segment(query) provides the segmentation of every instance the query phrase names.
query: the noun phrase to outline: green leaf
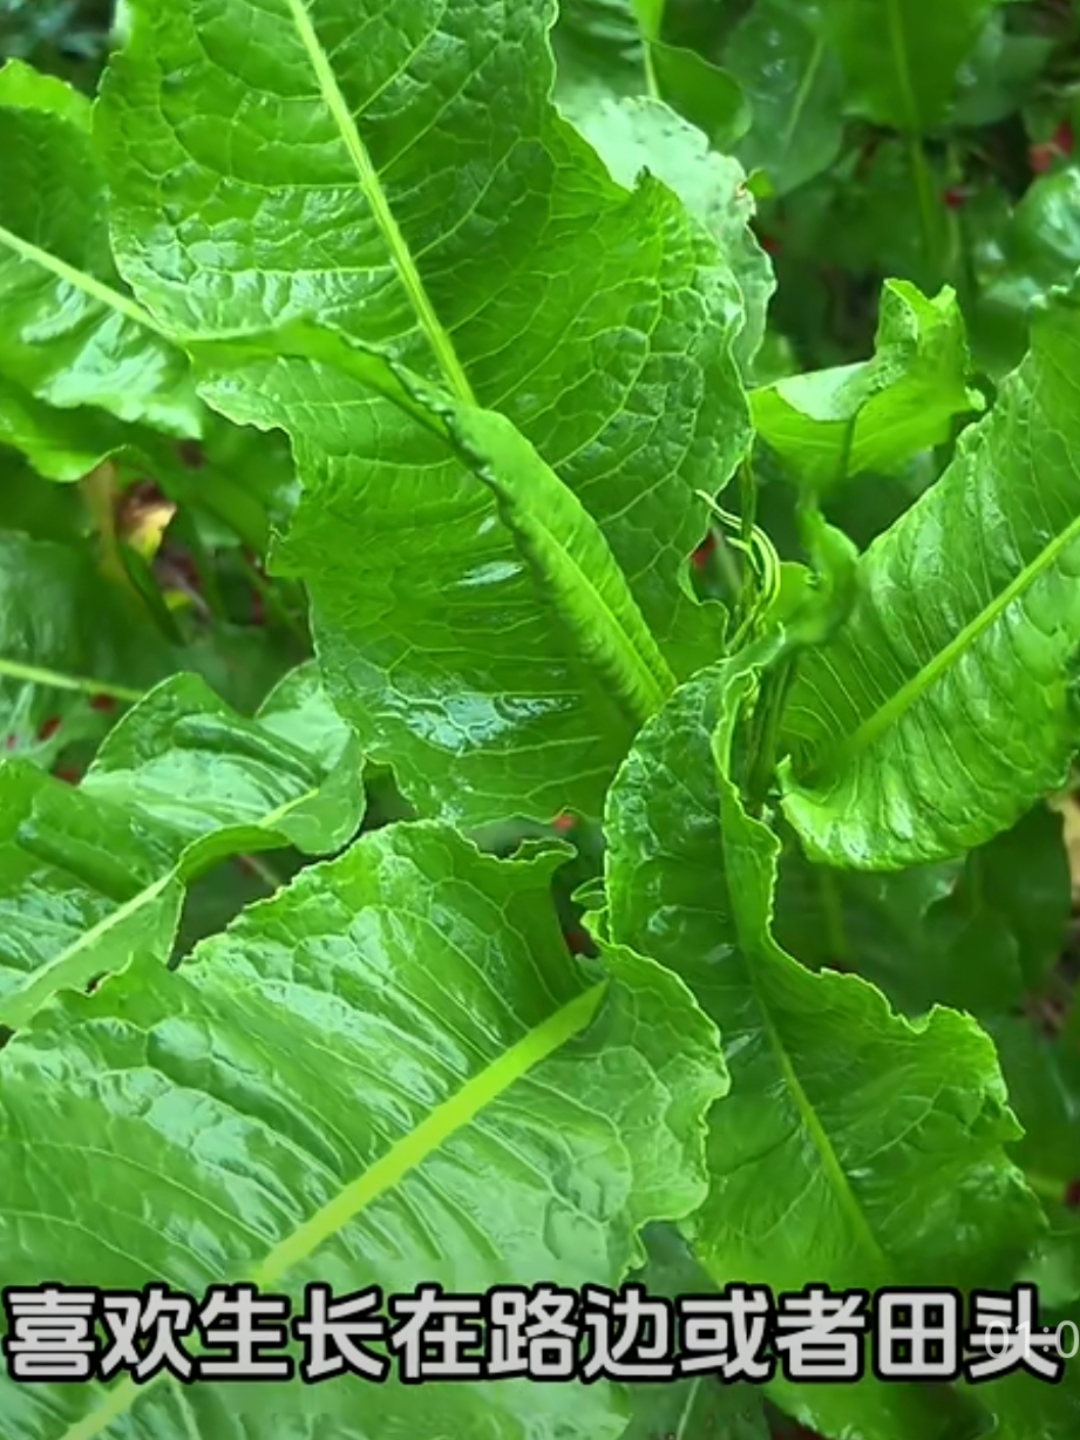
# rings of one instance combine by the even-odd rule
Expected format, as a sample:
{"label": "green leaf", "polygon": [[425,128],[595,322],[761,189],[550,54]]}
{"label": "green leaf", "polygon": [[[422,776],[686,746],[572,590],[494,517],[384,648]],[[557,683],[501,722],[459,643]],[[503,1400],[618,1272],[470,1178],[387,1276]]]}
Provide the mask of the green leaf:
{"label": "green leaf", "polygon": [[[1080,1423],[1080,1369],[1074,1364],[1067,1364],[1062,1384],[1050,1385],[1028,1374],[1017,1374],[993,1385],[994,1410],[998,1428],[992,1433],[1001,1440],[1072,1440]],[[1064,1342],[1067,1348],[1072,1344],[1066,1330]]]}
{"label": "green leaf", "polygon": [[[770,1284],[775,1291],[800,1290],[809,1279],[835,1287],[951,1283],[960,1288],[1009,1276],[1040,1232],[1039,1207],[1001,1147],[1018,1136],[991,1042],[971,1018],[939,1007],[915,1023],[891,1012],[881,992],[858,976],[808,971],[782,950],[771,934],[771,918],[779,841],[764,822],[747,815],[731,777],[735,723],[759,667],[778,643],[774,638],[764,650],[716,667],[683,686],[640,735],[612,790],[607,813],[610,934],[680,973],[721,1030],[732,1079],[731,1093],[711,1115],[709,1201],[686,1225],[696,1255],[715,1279]],[[773,1387],[784,1403],[824,1433],[856,1432],[866,1440],[967,1435],[968,1400],[915,1387],[881,1385],[868,1378],[855,1387]]]}
{"label": "green leaf", "polygon": [[[335,701],[354,725],[370,758],[395,766],[404,795],[419,808],[477,826],[517,813],[545,819],[564,808],[593,813],[636,727],[659,706],[676,681],[664,653],[685,673],[709,632],[687,632],[685,651],[672,642],[660,649],[596,522],[503,416],[456,404],[401,368],[323,331],[295,327],[258,341],[197,346],[207,396],[237,421],[286,425],[309,488],[287,539],[275,552],[276,573],[303,575],[327,603],[314,622],[322,669]],[[345,496],[378,551],[367,564],[340,546]],[[431,656],[414,657],[411,637],[418,623],[435,639]],[[338,448],[328,418],[349,438]],[[372,406],[375,396],[384,396],[392,411]],[[339,495],[332,512],[318,496]],[[315,426],[309,397],[321,400]],[[374,655],[383,675],[363,659]]]}
{"label": "green leaf", "polygon": [[600,154],[614,180],[629,187],[646,171],[669,186],[710,233],[731,268],[738,290],[743,319],[735,343],[735,355],[744,371],[750,368],[764,337],[767,307],[776,287],[771,264],[750,228],[755,206],[745,186],[745,174],[739,163],[710,149],[700,130],[682,120],[665,105],[649,99],[600,100],[577,120],[578,129]]}
{"label": "green leaf", "polygon": [[47,480],[34,472],[24,457],[9,449],[0,449],[0,529],[6,532],[19,532],[34,540],[47,540],[68,543],[82,539],[86,520],[83,495],[79,487],[61,486]]}
{"label": "green leaf", "polygon": [[1070,911],[1070,882],[1059,817],[1040,805],[1014,827],[964,858],[882,874],[840,870],[808,863],[793,844],[781,859],[776,921],[777,935],[784,947],[809,965],[851,969],[880,986],[897,1008],[916,1016],[941,1003],[968,1011],[990,1022],[1020,1006],[1027,992],[1038,988],[1061,955]]}
{"label": "green leaf", "polygon": [[657,97],[665,101],[686,120],[702,132],[716,151],[729,151],[750,127],[750,112],[741,86],[733,75],[708,61],[695,51],[654,41],[649,46]]}
{"label": "green leaf", "polygon": [[883,286],[874,356],[870,361],[784,378],[751,393],[751,409],[757,432],[783,457],[805,487],[820,494],[863,472],[894,473],[918,452],[947,441],[956,416],[983,408],[982,395],[968,385],[971,369],[963,322],[954,291],[947,287],[931,300],[906,281],[890,280]]}
{"label": "green leaf", "polygon": [[[0,301],[6,321],[0,334],[0,440],[28,456],[39,473],[61,482],[79,479],[108,457],[122,458],[150,471],[171,496],[212,509],[256,550],[265,548],[269,527],[262,494],[276,481],[280,490],[280,454],[266,437],[240,436],[199,402],[187,358],[158,334],[152,320],[124,292],[111,255],[105,180],[89,134],[90,105],[78,92],[15,61],[0,69],[0,136],[16,166],[0,200]],[[170,437],[202,441],[203,472],[193,485]],[[245,447],[250,457],[249,472],[240,482],[235,469]]]}
{"label": "green leaf", "polygon": [[[723,487],[749,442],[748,414],[730,349],[738,319],[730,273],[714,245],[665,186],[646,180],[628,195],[551,106],[550,6],[518,0],[493,12],[472,4],[430,27],[427,4],[415,4],[404,19],[356,27],[344,0],[289,1],[268,51],[248,52],[249,6],[228,0],[213,26],[212,56],[192,23],[198,7],[136,4],[129,48],[114,60],[96,116],[112,164],[114,236],[123,271],[159,320],[194,337],[281,327],[299,317],[341,327],[452,394],[509,418],[599,526],[666,661],[678,675],[720,651],[719,607],[698,607],[686,579],[686,560],[707,527],[699,492]],[[394,403],[310,366],[261,365],[205,393],[230,417],[291,429],[305,492],[289,545],[310,596],[325,683],[378,727],[387,759],[402,752],[402,788],[439,787],[437,812],[480,824],[548,788],[543,819],[566,804],[594,809],[627,740],[602,739],[612,703],[580,704],[601,685],[541,603],[529,569],[484,487]],[[298,215],[317,202],[321,241],[316,253],[297,238]],[[270,145],[248,133],[247,116],[257,110],[270,127]]]}
{"label": "green leaf", "polygon": [[661,37],[663,5],[644,7],[633,0],[563,0],[552,40],[557,62],[557,98],[561,109],[580,129],[586,125],[593,110],[614,98],[647,96],[666,103],[706,135],[715,149],[726,150],[746,132],[750,116],[742,90],[735,78],[696,51],[664,42]]}
{"label": "green leaf", "polygon": [[638,21],[627,0],[562,0],[551,40],[556,62],[555,96],[560,108],[571,119],[588,112],[595,103],[609,96],[639,96],[647,87],[644,46]]}
{"label": "green leaf", "polygon": [[734,151],[747,170],[765,170],[773,194],[785,195],[827,169],[839,154],[843,129],[844,80],[839,62],[827,44],[822,30],[821,5],[810,0],[758,0],[732,33],[724,53],[725,65],[743,87],[751,107],[751,126]]}
{"label": "green leaf", "polygon": [[1016,209],[1010,229],[1003,241],[1004,261],[1009,273],[990,287],[992,299],[1011,281],[1018,304],[1028,304],[1053,286],[1070,281],[1080,263],[1080,223],[1077,218],[1077,205],[1080,194],[1080,166],[1068,165],[1048,175],[1039,177],[1027,190]]}
{"label": "green leaf", "polygon": [[[687,1214],[704,1196],[704,1114],[727,1084],[716,1033],[676,976],[626,950],[610,947],[601,966],[577,963],[565,950],[549,891],[561,850],[511,862],[485,857],[452,832],[420,823],[371,833],[336,861],[316,867],[195,952],[175,973],[144,962],[87,997],[68,996],[0,1055],[0,1251],[9,1285],[49,1275],[63,1282],[137,1289],[154,1278],[188,1291],[244,1277],[301,1305],[304,1285],[321,1282],[342,1293],[377,1283],[389,1295],[427,1282],[470,1293],[501,1284],[615,1285],[643,1258],[642,1225]],[[0,1408],[7,1440],[87,1440],[107,1433],[157,1440],[240,1429],[249,1437],[455,1434],[505,1440],[615,1440],[626,1427],[626,1399],[613,1387],[514,1382],[419,1386],[346,1378],[316,1386],[245,1384],[20,1387],[0,1381]],[[51,1145],[47,1168],[28,1162],[26,1137]],[[87,1149],[95,1153],[94,1183],[79,1182]]]}
{"label": "green leaf", "polygon": [[[1080,1114],[1080,1047],[1072,1034],[1052,1036],[1040,1032],[1032,1018],[1020,1015],[999,1016],[992,1029],[1014,1106],[1026,1132],[1013,1147],[1016,1159],[1034,1186],[1057,1215],[1061,1232],[1068,1224],[1064,1203],[1070,1187],[1080,1178],[1080,1153],[1077,1146],[1077,1121]],[[1070,1235],[1076,1284],[1068,1298],[1080,1295],[1080,1255],[1075,1236]]]}
{"label": "green leaf", "polygon": [[0,329],[0,439],[25,451],[41,472],[64,480],[86,472],[123,441],[122,422],[144,424],[182,437],[200,433],[202,411],[184,355],[161,337],[151,322],[122,290],[110,252],[105,182],[90,141],[88,104],[55,79],[37,75],[19,62],[9,62],[0,72],[0,147],[7,158],[0,207],[0,303],[5,321]]}
{"label": "green leaf", "polygon": [[928,7],[923,0],[822,0],[826,33],[844,65],[850,88],[849,100],[871,121],[919,136],[933,129],[944,117],[956,91],[959,67],[974,49],[985,22],[999,0],[954,0]]}
{"label": "green leaf", "polygon": [[1002,122],[1029,100],[1054,51],[1054,40],[1048,36],[1036,34],[1012,34],[1006,27],[1007,9],[1000,7],[991,12],[975,47],[959,70],[957,96],[949,119],[953,125],[968,127],[986,126]]}
{"label": "green leaf", "polygon": [[[744,1382],[720,1382],[716,1376],[706,1374],[662,1384],[642,1384],[629,1387],[632,1421],[620,1440],[669,1440],[673,1434],[680,1440],[771,1440],[761,1390]],[[649,1225],[644,1235],[648,1261],[634,1277],[649,1294],[677,1300],[680,1296],[701,1295],[716,1291],[714,1283],[695,1260],[680,1233],[670,1223]]]}
{"label": "green leaf", "polygon": [[860,594],[850,618],[832,643],[804,659],[785,720],[793,754],[784,765],[785,809],[811,857],[835,864],[883,870],[946,857],[986,842],[1063,781],[1077,738],[1069,674],[1080,640],[1080,602],[1074,577],[1080,561],[1077,466],[1080,421],[1075,378],[1080,351],[1076,293],[1058,293],[1034,321],[1031,352],[1003,384],[991,414],[961,435],[954,460],[940,480],[860,560]]}
{"label": "green leaf", "polygon": [[[139,697],[138,685],[149,685],[165,675],[172,657],[130,595],[103,577],[88,549],[75,543],[33,539],[24,534],[0,530],[0,736],[6,752],[50,764],[55,759],[58,743],[73,737],[71,728],[93,734],[100,725],[92,723],[88,697],[95,694],[129,702]],[[41,742],[42,726],[57,719],[65,721],[65,734],[51,737],[56,743]],[[19,486],[22,477],[12,476],[9,483]]]}
{"label": "green leaf", "polygon": [[270,695],[255,722],[244,720],[220,701],[196,675],[174,675],[129,712],[109,736],[77,790],[17,760],[0,766],[3,824],[0,857],[0,1025],[23,1026],[58,990],[82,986],[140,956],[161,963],[169,957],[186,882],[223,856],[291,845],[313,854],[332,853],[353,837],[363,812],[360,752],[355,738],[329,708],[310,668],[286,678]]}
{"label": "green leaf", "polygon": [[980,358],[995,376],[1015,365],[1023,356],[1032,306],[1056,285],[1069,285],[1080,266],[1080,166],[1069,165],[1034,180],[1014,209],[1009,207],[1004,196],[991,193],[968,220],[968,242],[981,291],[971,323]]}

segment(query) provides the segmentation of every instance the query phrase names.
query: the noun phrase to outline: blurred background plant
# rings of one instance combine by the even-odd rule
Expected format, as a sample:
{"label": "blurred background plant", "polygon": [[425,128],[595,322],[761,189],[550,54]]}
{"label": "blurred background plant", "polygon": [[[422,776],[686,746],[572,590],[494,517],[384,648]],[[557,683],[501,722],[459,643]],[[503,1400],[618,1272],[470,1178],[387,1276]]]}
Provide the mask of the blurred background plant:
{"label": "blurred background plant", "polygon": [[113,0],[0,0],[0,55],[24,60],[38,68],[59,75],[86,90],[92,90],[107,52],[113,16]]}
{"label": "blurred background plant", "polygon": [[[757,0],[563,0],[554,38],[558,103],[584,130],[611,97],[647,95],[664,100],[747,172],[736,193],[757,203],[756,234],[778,277],[764,339],[746,379],[756,387],[800,372],[855,365],[874,354],[883,280],[910,280],[929,296],[952,286],[966,324],[973,384],[987,400],[1025,349],[1031,304],[1080,268],[1080,2],[1052,0]],[[179,668],[200,671],[224,698],[249,715],[277,679],[312,653],[303,594],[263,570],[268,535],[288,517],[296,481],[282,437],[255,435],[211,421],[200,441],[139,440],[74,485],[42,478],[13,450],[0,448],[0,657],[0,744],[74,781],[129,697]],[[792,859],[781,888],[777,926],[804,963],[860,970],[915,1014],[926,1004],[910,956],[925,955],[938,980],[965,946],[987,955],[1004,934],[1012,899],[1040,895],[1038,933],[1020,935],[1031,977],[1024,1007],[989,1019],[1027,1135],[1020,1159],[1074,1255],[1080,1254],[1080,1012],[1073,1003],[1080,944],[1061,834],[1042,810],[992,850],[891,881],[816,874]],[[0,0],[0,52],[93,91],[114,30],[111,0]],[[968,415],[957,416],[948,442],[884,473],[855,474],[824,498],[826,514],[864,549],[942,473]],[[248,857],[192,886],[178,949],[184,949],[293,872],[303,859],[287,852],[269,867]],[[743,496],[785,560],[803,559],[791,477],[781,456],[759,440]],[[552,826],[577,852],[560,879],[559,902],[570,947],[591,949],[571,892],[598,872],[602,840],[595,829],[566,814]],[[727,596],[741,581],[731,548],[718,528],[694,555],[693,577],[701,593]],[[388,776],[371,778],[371,827],[401,812]],[[1080,895],[1080,820],[1066,797],[1074,908]],[[99,683],[66,689],[34,682],[20,662]],[[493,849],[512,850],[527,831],[511,824],[481,838]],[[803,1440],[808,1434],[773,1416],[776,1437]],[[1047,1259],[1044,1287],[1061,1277],[1061,1257]]]}

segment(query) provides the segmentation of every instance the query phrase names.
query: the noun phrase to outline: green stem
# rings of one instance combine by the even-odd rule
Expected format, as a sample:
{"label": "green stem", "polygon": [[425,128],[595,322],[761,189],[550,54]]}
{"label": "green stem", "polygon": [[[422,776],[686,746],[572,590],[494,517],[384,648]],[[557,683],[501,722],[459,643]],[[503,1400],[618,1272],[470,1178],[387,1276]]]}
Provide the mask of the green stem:
{"label": "green stem", "polygon": [[652,51],[651,41],[643,38],[643,65],[647,95],[654,100],[661,99]]}
{"label": "green stem", "polygon": [[[748,455],[741,464],[739,472],[741,539],[744,546],[749,546],[753,538],[756,513],[757,487],[751,462]],[[739,606],[739,620],[744,623],[754,612],[757,589],[757,583],[753,564],[743,563],[743,581]]]}
{"label": "green stem", "polygon": [[934,198],[933,187],[924,149],[921,139],[917,134],[911,133],[906,136],[915,184],[923,243],[929,269],[936,278],[939,268],[934,217]]}
{"label": "green stem", "polygon": [[71,676],[0,657],[0,674],[46,687],[109,697],[125,703],[133,704],[142,700],[146,692],[93,679]]}
{"label": "green stem", "polygon": [[748,813],[760,817],[773,777],[779,745],[782,721],[793,670],[793,656],[789,655],[779,661],[774,671],[767,672],[755,717],[755,732],[746,789]]}
{"label": "green stem", "polygon": [[933,190],[921,139],[922,119],[916,93],[905,25],[905,13],[899,0],[886,0],[884,18],[904,114],[905,122],[901,127],[907,141],[917,195],[920,220],[928,265],[937,274],[937,248],[935,239]]}
{"label": "green stem", "polygon": [[712,527],[712,532],[715,542],[715,553],[722,580],[733,602],[737,602],[742,589],[743,581],[742,571],[733,551],[719,527]]}
{"label": "green stem", "polygon": [[[857,411],[851,418],[846,427],[834,483],[838,488],[847,481],[849,471],[859,415]],[[819,498],[815,495],[811,497],[811,503],[816,506]]]}

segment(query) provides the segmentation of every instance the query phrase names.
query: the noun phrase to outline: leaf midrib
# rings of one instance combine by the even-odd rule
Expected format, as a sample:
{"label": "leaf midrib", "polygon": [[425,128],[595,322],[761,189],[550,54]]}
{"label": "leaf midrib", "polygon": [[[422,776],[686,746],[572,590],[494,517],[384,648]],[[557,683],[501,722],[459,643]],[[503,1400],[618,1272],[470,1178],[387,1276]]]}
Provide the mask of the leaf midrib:
{"label": "leaf midrib", "polygon": [[[634,674],[648,698],[644,706],[637,703],[633,694],[633,686],[625,686],[621,698],[634,721],[642,725],[660,709],[676,686],[675,678],[655,641],[628,585],[620,598],[629,611],[639,620],[641,645],[649,647],[645,653],[614,611],[607,598],[573,553],[546,523],[538,510],[533,510],[529,518],[537,533],[545,537],[552,550],[560,555],[583,592],[590,597],[594,608],[603,618],[603,628],[611,635],[614,648],[620,658],[615,664]],[[559,615],[575,634],[580,631],[580,622],[560,604]],[[613,573],[617,581],[622,578],[622,570],[608,548]]]}
{"label": "leaf midrib", "polygon": [[[836,1153],[835,1147],[803,1086],[774,1020],[766,997],[761,992],[752,962],[748,957],[747,971],[751,989],[758,1006],[766,1036],[804,1128],[817,1152],[827,1180],[863,1246],[882,1266],[882,1280],[888,1275],[891,1269],[889,1260],[873,1232]],[[786,955],[778,950],[773,959],[791,963]]]}
{"label": "leaf midrib", "polygon": [[781,137],[781,149],[785,151],[789,150],[797,128],[807,104],[812,88],[824,59],[826,51],[824,36],[817,33],[807,67],[797,89],[790,117]]}
{"label": "leaf midrib", "polygon": [[[523,1036],[439,1105],[414,1129],[393,1144],[387,1152],[266,1255],[247,1277],[259,1290],[276,1288],[287,1272],[309,1256],[366,1208],[388,1192],[392,1187],[516,1083],[590,1025],[610,984],[605,979],[585,990]],[[169,1376],[160,1371],[141,1385],[128,1377],[109,1393],[101,1404],[66,1431],[60,1440],[95,1440],[117,1419],[127,1413],[137,1399]]]}
{"label": "leaf midrib", "polygon": [[[0,1001],[0,1023],[12,1029],[23,1027],[60,988],[50,983],[52,977],[63,971],[74,960],[114,928],[152,903],[175,881],[188,885],[195,876],[185,871],[184,861],[188,851],[200,841],[196,840],[184,850],[176,864],[86,931],[43,966],[32,972],[25,984]],[[319,789],[311,789],[276,808],[253,823],[254,828],[271,830],[294,809],[316,797]],[[221,833],[232,827],[225,826]]]}
{"label": "leaf midrib", "polygon": [[[864,1249],[879,1263],[882,1282],[891,1272],[890,1262],[872,1230],[839,1159],[831,1139],[803,1085],[774,1018],[768,998],[756,969],[756,963],[797,965],[774,940],[768,917],[764,918],[763,944],[754,932],[748,941],[740,903],[732,908],[736,934],[743,956],[747,982],[759,1014],[764,1034],[804,1130],[817,1153],[827,1181]],[[711,745],[720,792],[721,847],[726,851],[728,827],[723,824],[725,790],[732,805],[742,810],[742,800],[730,771],[735,719],[740,712],[752,671],[732,677],[736,691],[728,696],[729,712],[715,732]],[[775,865],[780,841],[770,832],[768,842],[772,847],[773,888],[775,892]],[[744,825],[766,829],[763,822],[744,814]],[[743,687],[741,696],[736,692],[741,680]]]}
{"label": "leaf midrib", "polygon": [[389,250],[391,260],[447,384],[454,395],[469,404],[476,404],[471,386],[447,332],[441,323],[429,298],[415,261],[401,232],[380,179],[342,92],[304,0],[285,0],[301,43],[313,68],[320,93],[329,111],[356,172],[360,187]]}
{"label": "leaf midrib", "polygon": [[59,279],[81,291],[125,318],[150,331],[165,341],[172,343],[170,336],[157,322],[152,315],[128,297],[106,285],[95,277],[74,267],[33,243],[0,225],[0,243],[25,260],[51,273]]}
{"label": "leaf midrib", "polygon": [[1080,516],[1078,516],[975,617],[944,647],[886,702],[829,755],[829,759],[855,754],[869,747],[922,697],[943,674],[1000,618],[1004,611],[1046,572],[1062,552],[1080,537]]}

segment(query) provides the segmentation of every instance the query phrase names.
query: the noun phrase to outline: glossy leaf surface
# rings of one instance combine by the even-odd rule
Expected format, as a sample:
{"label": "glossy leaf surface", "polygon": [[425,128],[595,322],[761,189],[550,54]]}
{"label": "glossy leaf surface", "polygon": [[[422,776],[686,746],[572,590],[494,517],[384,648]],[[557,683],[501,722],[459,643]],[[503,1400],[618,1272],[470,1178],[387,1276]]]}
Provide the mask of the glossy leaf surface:
{"label": "glossy leaf surface", "polygon": [[[417,824],[368,835],[338,860],[315,868],[201,948],[175,974],[144,960],[87,998],[70,997],[1,1053],[0,1135],[8,1160],[0,1186],[0,1245],[11,1284],[47,1273],[70,1282],[139,1287],[154,1278],[201,1295],[207,1285],[244,1276],[302,1306],[304,1285],[325,1282],[341,1295],[376,1283],[389,1295],[426,1283],[478,1294],[498,1283],[615,1284],[643,1254],[637,1231],[649,1220],[684,1216],[704,1195],[703,1114],[727,1085],[715,1031],[678,979],[650,961],[616,948],[589,971],[565,952],[548,891],[557,853],[509,863],[484,857],[452,832]],[[250,1436],[365,1438],[398,1433],[616,1440],[626,1425],[626,1402],[612,1386],[459,1383],[448,1387],[379,1384],[353,1376],[309,1385],[118,1383],[110,1387],[0,1387],[0,1413],[10,1440],[57,1440],[70,1434],[164,1440],[239,1428]],[[27,1163],[27,1136],[53,1143],[48,1167]],[[90,1188],[72,1179],[90,1147],[99,1167]]]}
{"label": "glossy leaf surface", "polygon": [[0,850],[0,1022],[14,1029],[25,1024],[58,990],[79,987],[136,959],[148,966],[169,959],[186,881],[221,857],[293,844],[310,853],[332,853],[352,838],[364,810],[358,744],[329,708],[309,670],[287,678],[269,698],[256,722],[242,720],[195,676],[175,676],[157,688],[114,728],[78,789],[45,775],[25,762],[9,760],[0,769],[4,838]]}
{"label": "glossy leaf surface", "polygon": [[[518,0],[506,7],[460,6],[439,29],[432,5],[372,9],[365,27],[340,0],[285,1],[251,48],[249,0],[229,0],[214,24],[211,54],[201,42],[202,5],[134,5],[130,46],[115,62],[98,115],[114,190],[114,234],[121,266],[143,303],[171,328],[207,338],[226,331],[278,331],[297,318],[340,326],[467,405],[496,410],[517,427],[598,524],[654,637],[677,674],[718,652],[717,616],[694,606],[683,572],[706,523],[699,489],[713,493],[725,484],[749,440],[746,408],[730,348],[738,322],[729,270],[714,244],[665,187],[646,180],[631,194],[617,185],[551,105],[550,8]],[[378,727],[406,790],[435,790],[431,811],[477,823],[504,812],[510,790],[532,809],[540,754],[549,774],[556,755],[563,802],[597,810],[600,790],[626,747],[604,735],[607,721],[580,723],[581,660],[535,599],[525,559],[498,523],[489,495],[384,397],[361,393],[325,373],[258,367],[207,394],[231,416],[291,429],[307,494],[290,541],[294,567],[309,587],[324,676],[332,696]],[[467,648],[445,633],[458,596],[473,618]],[[318,252],[301,252],[297,229],[318,213]],[[539,682],[507,668],[534,649]],[[258,215],[248,247],[232,244],[233,229]],[[425,528],[388,547],[420,513]]]}
{"label": "glossy leaf surface", "polygon": [[[689,1228],[697,1255],[717,1280],[768,1283],[776,1290],[801,1290],[809,1277],[837,1288],[893,1283],[970,1285],[977,1276],[1006,1275],[1040,1230],[1038,1206],[1002,1150],[1020,1131],[1009,1110],[992,1043],[970,1017],[939,1008],[915,1024],[891,1012],[882,992],[858,976],[809,972],[778,946],[770,931],[778,842],[765,824],[746,813],[730,775],[738,701],[748,694],[754,675],[751,656],[704,674],[682,688],[641,734],[612,791],[607,815],[609,923],[612,936],[672,966],[721,1028],[732,1077],[731,1095],[711,1115],[712,1190]],[[967,1400],[865,1381],[859,1388],[816,1386],[798,1394],[802,1411],[823,1431],[854,1423],[865,1436],[890,1440],[916,1432],[951,1439],[972,1416]]]}
{"label": "glossy leaf surface", "polygon": [[889,281],[882,291],[874,358],[838,369],[804,373],[777,381],[751,393],[752,414],[757,432],[781,455],[802,484],[820,495],[863,472],[892,473],[919,452],[948,440],[955,417],[983,408],[982,396],[968,384],[971,368],[963,322],[954,291],[944,290],[931,300],[905,282]]}
{"label": "glossy leaf surface", "polygon": [[982,843],[1009,826],[1040,796],[1062,782],[1078,736],[1069,675],[1080,637],[1077,571],[1080,561],[1077,382],[1080,335],[1076,295],[1060,293],[1035,319],[1031,353],[1003,385],[991,414],[964,432],[946,474],[868,551],[860,564],[860,595],[850,618],[833,642],[804,662],[784,721],[794,750],[784,807],[810,853],[835,864],[883,870],[948,856]]}
{"label": "glossy leaf surface", "polygon": [[186,358],[149,325],[121,286],[110,250],[105,182],[90,140],[90,108],[83,96],[12,61],[0,71],[0,149],[6,157],[0,217],[0,439],[23,450],[43,472],[65,480],[88,470],[123,441],[123,422],[146,425],[180,436],[199,435],[202,413]]}

